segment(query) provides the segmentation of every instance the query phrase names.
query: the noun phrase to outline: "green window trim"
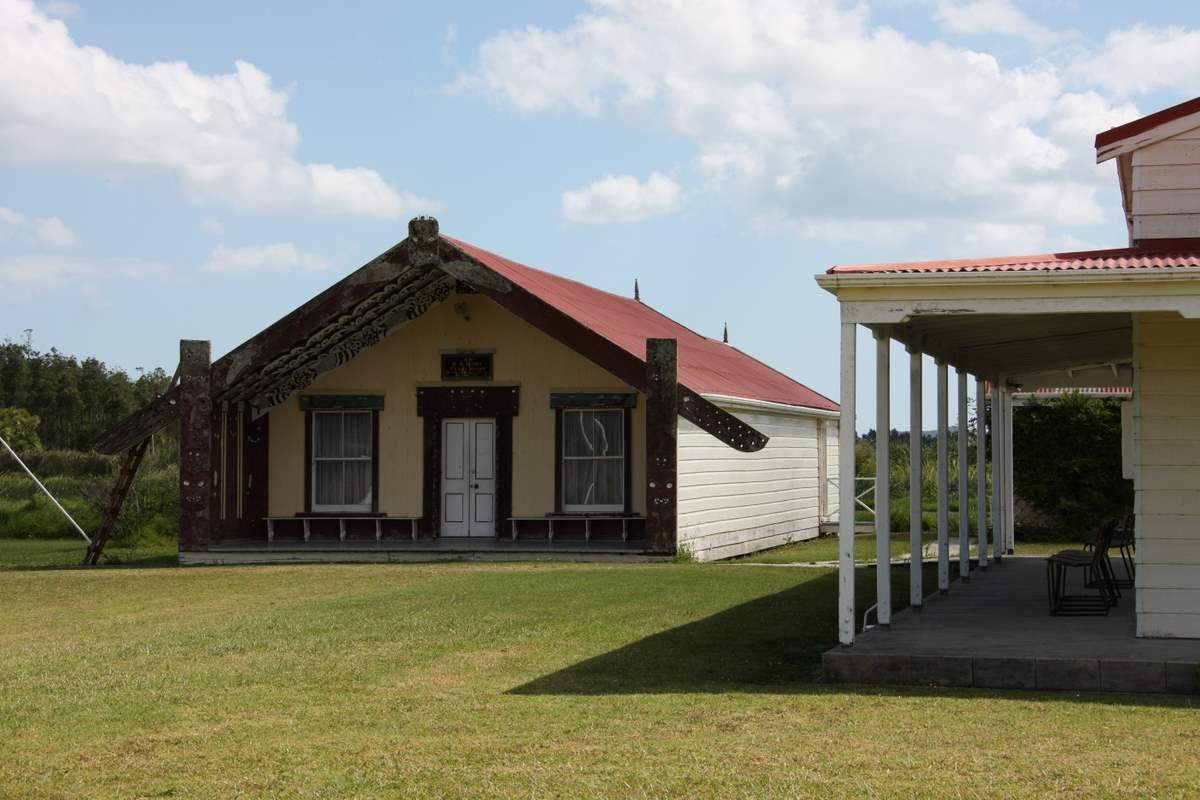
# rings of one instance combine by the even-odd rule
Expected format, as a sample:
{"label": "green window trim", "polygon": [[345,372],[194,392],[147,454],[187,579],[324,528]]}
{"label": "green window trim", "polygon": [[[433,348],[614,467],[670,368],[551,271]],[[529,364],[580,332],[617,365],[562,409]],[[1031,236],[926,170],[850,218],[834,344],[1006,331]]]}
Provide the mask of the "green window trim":
{"label": "green window trim", "polygon": [[300,409],[306,411],[329,410],[382,410],[384,406],[384,395],[301,395],[299,399]]}
{"label": "green window trim", "polygon": [[550,407],[554,409],[579,408],[636,408],[637,395],[633,393],[550,393]]}

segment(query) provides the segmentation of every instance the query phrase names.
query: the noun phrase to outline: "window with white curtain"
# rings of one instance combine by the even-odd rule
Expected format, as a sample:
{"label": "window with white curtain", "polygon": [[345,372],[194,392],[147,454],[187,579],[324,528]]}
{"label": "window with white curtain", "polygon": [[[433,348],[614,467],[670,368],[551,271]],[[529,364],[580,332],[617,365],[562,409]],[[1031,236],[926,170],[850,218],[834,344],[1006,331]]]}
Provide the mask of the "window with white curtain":
{"label": "window with white curtain", "polygon": [[312,510],[316,512],[371,512],[373,507],[373,468],[372,435],[373,413],[369,411],[314,411],[312,422]]}
{"label": "window with white curtain", "polygon": [[565,409],[561,412],[562,438],[561,470],[562,478],[562,508],[564,512],[579,513],[621,512],[625,510],[625,468],[626,450],[624,409],[602,409]]}

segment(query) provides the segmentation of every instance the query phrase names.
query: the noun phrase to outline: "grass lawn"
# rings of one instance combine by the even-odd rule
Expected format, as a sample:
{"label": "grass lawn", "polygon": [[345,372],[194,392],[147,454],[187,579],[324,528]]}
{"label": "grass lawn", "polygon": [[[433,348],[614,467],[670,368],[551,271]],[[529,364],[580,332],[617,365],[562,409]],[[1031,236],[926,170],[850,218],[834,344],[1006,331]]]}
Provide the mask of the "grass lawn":
{"label": "grass lawn", "polygon": [[[837,535],[830,535],[802,542],[786,545],[738,559],[740,562],[761,563],[809,563],[836,562],[839,556]],[[1077,546],[1062,542],[1033,542],[1017,541],[1016,551],[1017,555],[1046,555],[1068,547]],[[856,563],[874,563],[876,559],[876,544],[874,533],[855,535]],[[893,534],[890,541],[892,559],[897,559],[910,553],[909,533]],[[925,533],[922,539],[927,544],[936,542],[936,534]],[[972,544],[970,552],[974,557],[977,548]],[[951,535],[952,544],[957,541],[956,534]]]}
{"label": "grass lawn", "polygon": [[[1200,726],[1191,700],[825,686],[812,681],[822,651],[835,640],[836,573],[825,569],[736,569],[716,565],[461,564],[343,565],[194,568],[11,569],[0,575],[0,798],[164,797],[204,798],[463,797],[1191,797],[1200,791]],[[861,580],[864,604],[874,582]]]}
{"label": "grass lawn", "polygon": [[[82,538],[64,539],[16,539],[0,538],[0,570],[77,566],[81,564],[87,546]],[[101,557],[107,565],[171,565],[177,562],[177,546],[173,541],[153,541],[129,545],[109,542]]]}

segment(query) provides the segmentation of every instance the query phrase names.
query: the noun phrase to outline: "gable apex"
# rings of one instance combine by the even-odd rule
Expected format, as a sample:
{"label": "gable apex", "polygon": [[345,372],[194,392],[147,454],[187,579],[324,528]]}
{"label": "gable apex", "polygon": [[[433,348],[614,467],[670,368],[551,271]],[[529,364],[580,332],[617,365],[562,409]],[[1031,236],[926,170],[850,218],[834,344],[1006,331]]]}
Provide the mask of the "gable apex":
{"label": "gable apex", "polygon": [[1102,163],[1110,159],[1160,142],[1182,133],[1200,127],[1200,96],[1097,134],[1095,138],[1096,162]]}

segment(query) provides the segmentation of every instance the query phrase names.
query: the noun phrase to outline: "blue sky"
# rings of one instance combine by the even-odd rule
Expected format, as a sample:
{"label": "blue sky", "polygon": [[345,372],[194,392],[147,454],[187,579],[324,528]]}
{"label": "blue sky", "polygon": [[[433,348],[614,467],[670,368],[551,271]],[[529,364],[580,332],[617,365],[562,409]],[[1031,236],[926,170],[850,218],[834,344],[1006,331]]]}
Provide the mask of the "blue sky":
{"label": "blue sky", "polygon": [[[717,337],[726,321],[735,344],[826,394],[837,394],[836,304],[811,278],[833,263],[975,256],[1124,245],[1113,163],[1095,167],[1091,139],[1095,132],[1200,93],[1200,8],[1191,2],[1109,3],[1062,0],[884,0],[854,4],[804,0],[554,3],[77,3],[0,0],[0,339],[32,329],[35,346],[97,357],[122,368],[175,366],[178,338],[208,338],[224,352],[397,241],[414,213],[436,213],[445,232],[518,260],[626,294],[638,278],[644,300],[701,332]],[[907,419],[900,381],[906,365],[897,357],[895,420]],[[869,427],[872,400],[863,392],[860,422]]]}

